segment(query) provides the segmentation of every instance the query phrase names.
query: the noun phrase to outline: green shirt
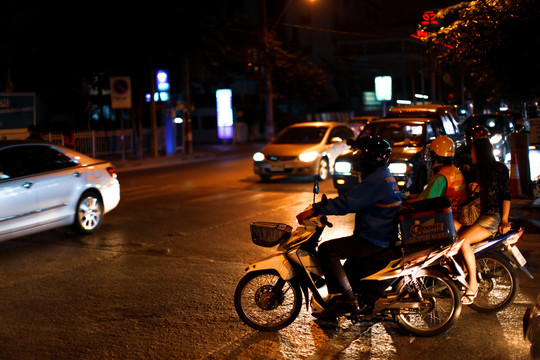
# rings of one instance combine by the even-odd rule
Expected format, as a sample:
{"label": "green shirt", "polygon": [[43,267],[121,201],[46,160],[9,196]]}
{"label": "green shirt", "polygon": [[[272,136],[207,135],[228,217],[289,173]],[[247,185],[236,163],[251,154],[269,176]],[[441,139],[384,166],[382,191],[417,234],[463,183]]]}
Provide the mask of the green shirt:
{"label": "green shirt", "polygon": [[429,181],[425,189],[420,193],[418,197],[423,200],[442,196],[445,194],[447,187],[447,182],[445,176],[437,174],[436,173]]}

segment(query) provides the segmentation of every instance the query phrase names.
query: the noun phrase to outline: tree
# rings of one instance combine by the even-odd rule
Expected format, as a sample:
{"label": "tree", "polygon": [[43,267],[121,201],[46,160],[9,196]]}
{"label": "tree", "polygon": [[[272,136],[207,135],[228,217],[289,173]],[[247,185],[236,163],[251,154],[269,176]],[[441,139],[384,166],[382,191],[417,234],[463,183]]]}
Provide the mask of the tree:
{"label": "tree", "polygon": [[442,26],[438,31],[431,34],[427,40],[430,45],[430,51],[434,56],[438,69],[444,71],[460,68],[464,71],[466,81],[470,80],[477,95],[482,95],[487,98],[500,98],[521,101],[540,96],[540,73],[536,67],[540,57],[540,33],[537,27],[540,20],[540,0],[479,0],[477,1],[465,2],[440,10],[437,15]]}
{"label": "tree", "polygon": [[272,78],[274,85],[274,90],[275,94],[278,99],[286,99],[290,101],[299,101],[308,104],[328,102],[331,94],[326,75],[323,70],[312,62],[306,59],[303,53],[299,51],[292,53],[283,49],[280,42],[276,41],[272,41],[270,45],[269,57],[272,68]]}

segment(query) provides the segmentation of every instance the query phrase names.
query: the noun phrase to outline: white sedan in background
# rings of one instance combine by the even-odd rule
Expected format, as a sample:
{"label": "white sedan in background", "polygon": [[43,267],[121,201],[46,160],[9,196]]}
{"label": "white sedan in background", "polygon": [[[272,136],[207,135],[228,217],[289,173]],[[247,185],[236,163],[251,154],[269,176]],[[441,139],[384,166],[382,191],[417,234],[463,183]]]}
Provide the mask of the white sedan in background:
{"label": "white sedan in background", "polygon": [[73,229],[82,234],[91,234],[99,228],[103,220],[103,215],[115,208],[120,201],[120,187],[115,170],[110,162],[98,160],[64,147],[50,144],[25,141],[0,141],[0,241],[28,235],[58,227],[71,225]]}
{"label": "white sedan in background", "polygon": [[289,176],[314,175],[320,180],[326,180],[333,170],[335,160],[337,156],[349,148],[345,140],[354,138],[354,132],[348,125],[338,122],[308,122],[291,125],[283,130],[265,147],[261,151],[254,154],[254,173],[260,176],[263,181],[269,180],[272,176],[281,175]]}

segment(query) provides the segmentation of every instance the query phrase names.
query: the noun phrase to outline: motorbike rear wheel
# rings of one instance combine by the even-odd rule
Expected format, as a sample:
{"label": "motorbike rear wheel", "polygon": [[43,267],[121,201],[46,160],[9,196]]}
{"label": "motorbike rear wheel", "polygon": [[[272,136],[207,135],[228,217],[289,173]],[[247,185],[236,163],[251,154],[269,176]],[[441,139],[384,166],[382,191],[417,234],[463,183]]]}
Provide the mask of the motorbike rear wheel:
{"label": "motorbike rear wheel", "polygon": [[420,298],[413,284],[401,282],[400,287],[400,291],[406,290],[409,293],[401,300],[404,302],[420,302],[420,307],[404,308],[396,310],[395,314],[398,325],[404,330],[414,335],[427,337],[438,335],[446,331],[456,322],[460,315],[462,307],[461,300],[461,292],[455,284],[449,277],[434,269],[426,269],[421,271],[415,280],[419,287],[423,298],[423,302]]}
{"label": "motorbike rear wheel", "polygon": [[477,311],[486,313],[497,312],[502,310],[512,303],[517,293],[519,285],[519,278],[516,269],[504,255],[493,252],[486,252],[476,256],[477,270],[479,277],[479,287],[478,292],[473,304],[468,306]]}
{"label": "motorbike rear wheel", "polygon": [[300,286],[291,282],[282,280],[276,272],[269,270],[265,270],[257,272],[249,272],[242,278],[236,288],[234,298],[235,308],[239,316],[246,324],[255,329],[261,331],[274,331],[282,329],[291,324],[296,318],[301,310],[302,302],[302,294]]}

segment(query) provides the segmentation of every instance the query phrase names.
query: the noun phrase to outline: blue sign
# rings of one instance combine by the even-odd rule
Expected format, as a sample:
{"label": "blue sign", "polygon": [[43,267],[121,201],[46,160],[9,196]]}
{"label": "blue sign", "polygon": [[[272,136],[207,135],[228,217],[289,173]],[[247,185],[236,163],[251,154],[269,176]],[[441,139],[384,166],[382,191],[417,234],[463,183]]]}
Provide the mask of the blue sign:
{"label": "blue sign", "polygon": [[9,129],[26,129],[31,124],[35,124],[35,94],[31,93],[0,93],[0,130]]}

